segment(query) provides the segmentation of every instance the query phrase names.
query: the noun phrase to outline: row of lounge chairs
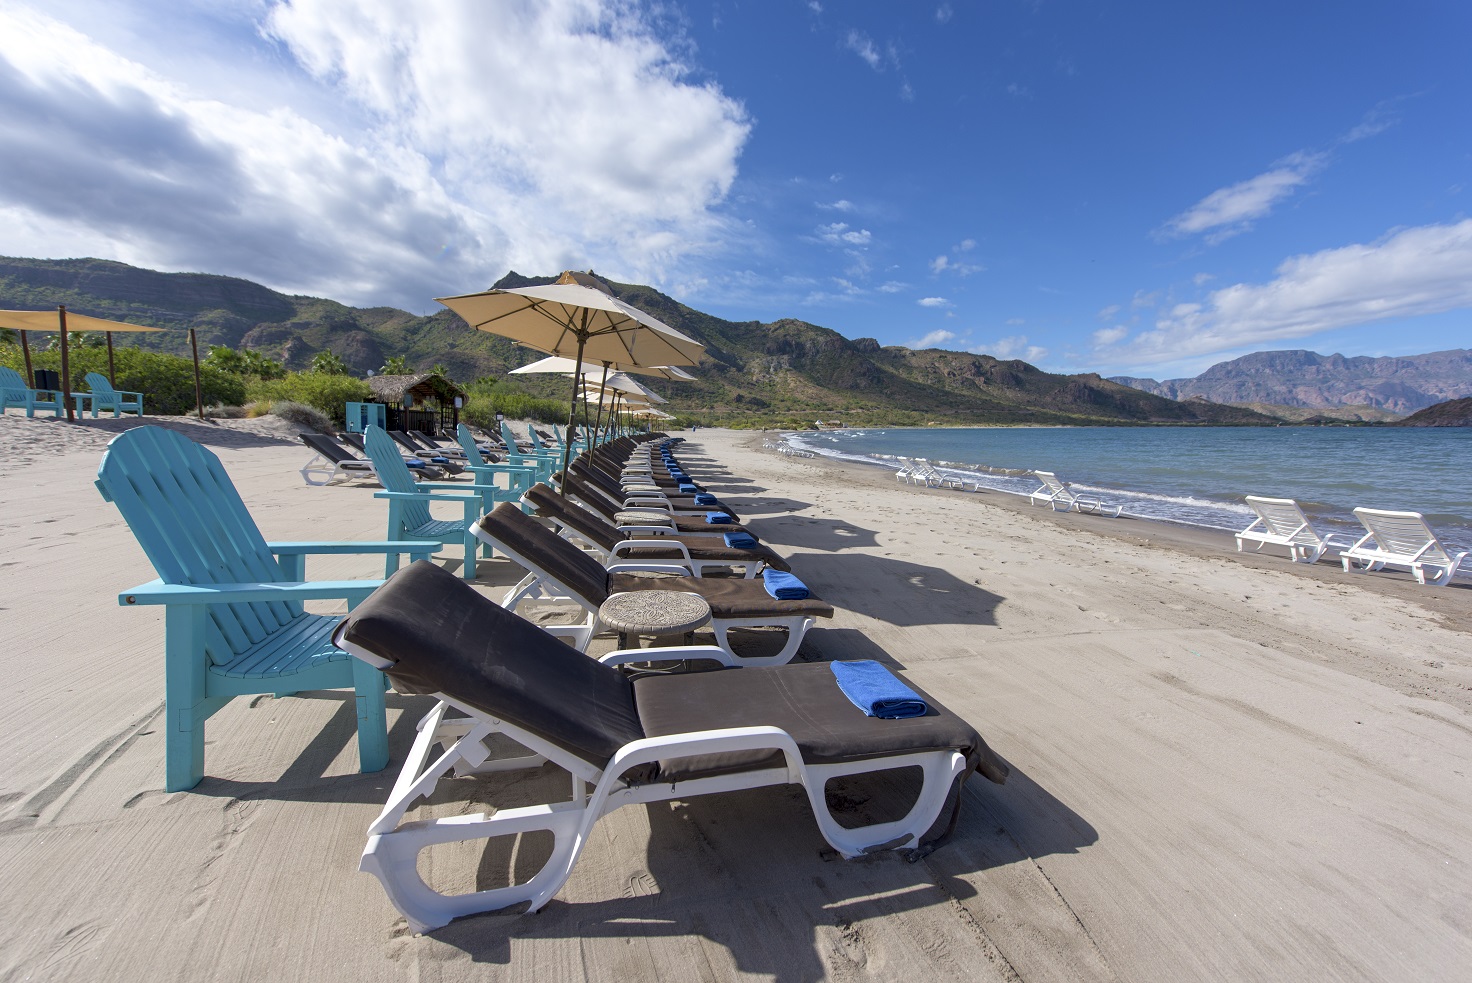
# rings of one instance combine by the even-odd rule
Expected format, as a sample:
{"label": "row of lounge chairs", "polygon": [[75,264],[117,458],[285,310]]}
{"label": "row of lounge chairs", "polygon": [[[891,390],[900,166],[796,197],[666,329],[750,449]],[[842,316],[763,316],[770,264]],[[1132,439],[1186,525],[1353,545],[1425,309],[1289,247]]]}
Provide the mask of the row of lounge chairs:
{"label": "row of lounge chairs", "polygon": [[[897,685],[925,712],[902,720],[873,717],[840,684],[843,664],[788,664],[808,627],[834,609],[815,595],[790,599],[768,589],[767,578],[791,570],[724,502],[701,486],[675,456],[675,442],[621,440],[580,455],[568,471],[520,491],[482,483],[493,466],[467,464],[475,482],[415,482],[395,443],[375,426],[365,432],[365,450],[390,503],[390,537],[380,543],[265,543],[214,454],[175,433],[145,426],[114,439],[99,471],[98,487],[123,513],[161,577],[122,596],[123,604],[171,604],[166,629],[169,790],[192,787],[203,775],[204,721],[235,695],[350,686],[357,691],[360,763],[365,771],[384,767],[388,754],[383,695],[385,674],[399,692],[436,698],[365,848],[361,868],[378,876],[394,905],[421,932],[464,914],[522,903],[535,911],[564,884],[597,818],[623,805],[784,783],[803,787],[825,840],[844,857],[917,846],[940,815],[952,787],[975,771],[1000,784],[1008,771],[971,727],[924,694]],[[429,845],[540,831],[553,833],[552,857],[525,883],[451,897],[434,892],[417,873],[416,856]],[[697,594],[710,608],[717,644],[618,650],[595,659],[584,653],[610,595],[656,590]],[[407,811],[443,777],[539,766],[549,760],[569,773],[572,794],[563,801],[429,821],[406,821]],[[853,828],[833,820],[823,789],[834,777],[918,767],[924,787],[902,819]],[[499,604],[426,558],[441,542],[461,539],[473,574],[477,545],[495,550],[527,572]],[[393,571],[403,553],[415,561],[383,582],[309,583],[303,578],[305,554],[378,551]],[[445,499],[463,504],[462,519],[444,519],[444,535],[393,517],[395,504]],[[580,617],[545,629],[521,618],[513,608],[531,598],[569,603]],[[628,673],[622,666],[651,659],[715,663],[713,672]],[[737,628],[786,636],[776,653],[735,647]],[[303,612],[303,599],[345,597],[353,608],[346,620]],[[517,741],[527,752],[511,760],[491,756],[496,735]]]}
{"label": "row of lounge chairs", "polygon": [[1331,550],[1336,550],[1345,572],[1368,572],[1388,568],[1409,570],[1419,584],[1445,586],[1452,581],[1469,552],[1451,552],[1431,529],[1421,512],[1356,508],[1352,511],[1366,531],[1357,541],[1336,533],[1320,534],[1295,500],[1247,496],[1246,503],[1257,514],[1253,522],[1235,536],[1239,553],[1249,541],[1259,550],[1266,544],[1287,547],[1291,561],[1313,564]]}

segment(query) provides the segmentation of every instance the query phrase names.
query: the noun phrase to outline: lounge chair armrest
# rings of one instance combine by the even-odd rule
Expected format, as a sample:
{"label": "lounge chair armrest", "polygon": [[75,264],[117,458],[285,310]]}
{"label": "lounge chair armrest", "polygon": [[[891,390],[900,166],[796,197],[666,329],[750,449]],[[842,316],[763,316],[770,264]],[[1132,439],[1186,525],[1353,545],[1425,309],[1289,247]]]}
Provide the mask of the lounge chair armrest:
{"label": "lounge chair armrest", "polygon": [[[734,657],[719,646],[701,645],[661,647],[651,649],[641,648],[616,650],[599,657],[597,661],[605,665],[615,666],[633,662],[665,661],[672,660],[696,660],[705,659],[719,662],[723,665],[733,667],[738,665]],[[550,626],[541,626],[545,629],[550,630]]]}
{"label": "lounge chair armrest", "polygon": [[269,601],[300,601],[326,599],[362,600],[384,583],[380,580],[296,582],[264,582],[190,585],[165,583],[159,580],[140,585],[119,595],[119,606],[172,604],[204,605]]}
{"label": "lounge chair armrest", "polygon": [[667,537],[653,537],[646,539],[626,539],[615,544],[609,551],[611,556],[619,556],[621,550],[628,548],[633,550],[648,549],[678,550],[682,557],[687,561],[691,559],[688,547],[679,541],[672,541]]}
{"label": "lounge chair armrest", "polygon": [[625,497],[621,508],[627,509],[648,508],[673,512],[673,507],[667,498],[657,498],[649,496],[639,496],[635,497]]}
{"label": "lounge chair armrest", "polygon": [[614,756],[604,771],[605,775],[618,776],[634,767],[663,759],[729,752],[768,749],[781,751],[786,759],[790,782],[800,782],[802,770],[801,755],[793,738],[780,728],[769,726],[753,726],[684,733],[637,740],[624,745]]}
{"label": "lounge chair armrest", "polygon": [[632,532],[647,532],[653,534],[673,532],[675,528],[672,523],[665,525],[644,524],[636,525],[621,525],[617,527],[618,531],[622,534],[626,534]]}
{"label": "lounge chair armrest", "polygon": [[411,553],[433,554],[434,547],[422,540],[410,541],[316,542],[268,542],[267,547],[274,555],[344,554],[364,554]]}
{"label": "lounge chair armrest", "polygon": [[649,563],[623,562],[608,564],[606,568],[609,573],[632,572],[638,571],[647,572],[665,572],[674,573],[684,576],[690,575],[690,569],[686,566],[676,563]]}

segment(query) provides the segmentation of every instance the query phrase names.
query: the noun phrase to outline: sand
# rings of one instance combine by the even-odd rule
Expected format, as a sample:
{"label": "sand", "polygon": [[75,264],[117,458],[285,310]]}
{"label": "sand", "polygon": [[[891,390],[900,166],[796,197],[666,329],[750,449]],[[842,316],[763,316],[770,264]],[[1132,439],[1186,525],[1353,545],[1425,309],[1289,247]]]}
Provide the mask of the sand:
{"label": "sand", "polygon": [[[772,454],[750,433],[698,431],[682,455],[839,613],[811,633],[799,658],[882,658],[972,722],[1013,768],[1006,786],[973,780],[953,839],[916,864],[889,853],[854,862],[832,858],[796,789],[768,789],[623,810],[602,820],[567,886],[538,916],[478,915],[415,937],[356,860],[428,701],[390,694],[391,770],[358,775],[350,694],[239,698],[209,721],[205,780],[190,793],[163,793],[162,612],[119,607],[117,594],[155,576],[128,530],[91,484],[106,440],[127,423],[29,421],[11,412],[0,419],[0,643],[7,677],[0,702],[0,979],[705,980],[1457,980],[1472,966],[1472,583],[1422,589],[1403,574],[1351,576],[1326,563],[1309,570],[1279,556],[1235,554],[1229,537],[1135,520],[1054,514],[1000,494],[911,489],[876,469]],[[173,422],[219,454],[268,539],[380,538],[386,511],[370,487],[306,487],[296,472],[309,455],[278,421]],[[424,814],[475,812],[564,788],[554,769],[449,783]],[[423,863],[442,887],[488,882],[540,849],[530,841],[514,856],[501,849],[444,851]],[[370,558],[313,559],[310,577],[372,577],[382,572]],[[481,562],[479,586],[489,594],[518,575],[502,560]],[[458,571],[457,548],[439,561]]]}

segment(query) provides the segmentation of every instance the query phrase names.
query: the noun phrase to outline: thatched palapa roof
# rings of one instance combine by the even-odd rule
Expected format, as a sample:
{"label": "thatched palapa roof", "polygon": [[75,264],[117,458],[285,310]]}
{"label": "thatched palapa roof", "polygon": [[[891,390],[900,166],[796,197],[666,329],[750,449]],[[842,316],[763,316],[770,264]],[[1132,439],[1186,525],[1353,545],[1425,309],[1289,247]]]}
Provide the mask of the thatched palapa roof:
{"label": "thatched palapa roof", "polygon": [[455,384],[434,373],[420,373],[409,375],[375,375],[366,379],[375,401],[387,404],[403,404],[405,394],[412,393],[416,402],[433,396],[449,404],[456,396],[463,397],[467,395],[466,391]]}

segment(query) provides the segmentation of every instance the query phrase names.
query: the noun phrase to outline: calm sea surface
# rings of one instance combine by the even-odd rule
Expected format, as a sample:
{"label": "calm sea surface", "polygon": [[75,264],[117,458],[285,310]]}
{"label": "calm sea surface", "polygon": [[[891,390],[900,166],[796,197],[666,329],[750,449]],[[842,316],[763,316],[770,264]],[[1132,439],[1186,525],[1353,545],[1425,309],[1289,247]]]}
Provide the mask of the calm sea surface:
{"label": "calm sea surface", "polygon": [[1323,531],[1364,532],[1350,513],[1355,506],[1420,511],[1449,546],[1472,549],[1472,428],[1357,428],[1353,427],[1163,428],[1006,428],[850,430],[788,435],[793,445],[822,454],[899,468],[897,457],[924,457],[943,471],[955,471],[994,490],[1026,495],[1040,484],[1027,473],[1034,469],[1051,470],[1080,490],[1124,506],[1126,514],[1222,529],[1243,529],[1253,516],[1241,500],[1246,494],[1295,498]]}

